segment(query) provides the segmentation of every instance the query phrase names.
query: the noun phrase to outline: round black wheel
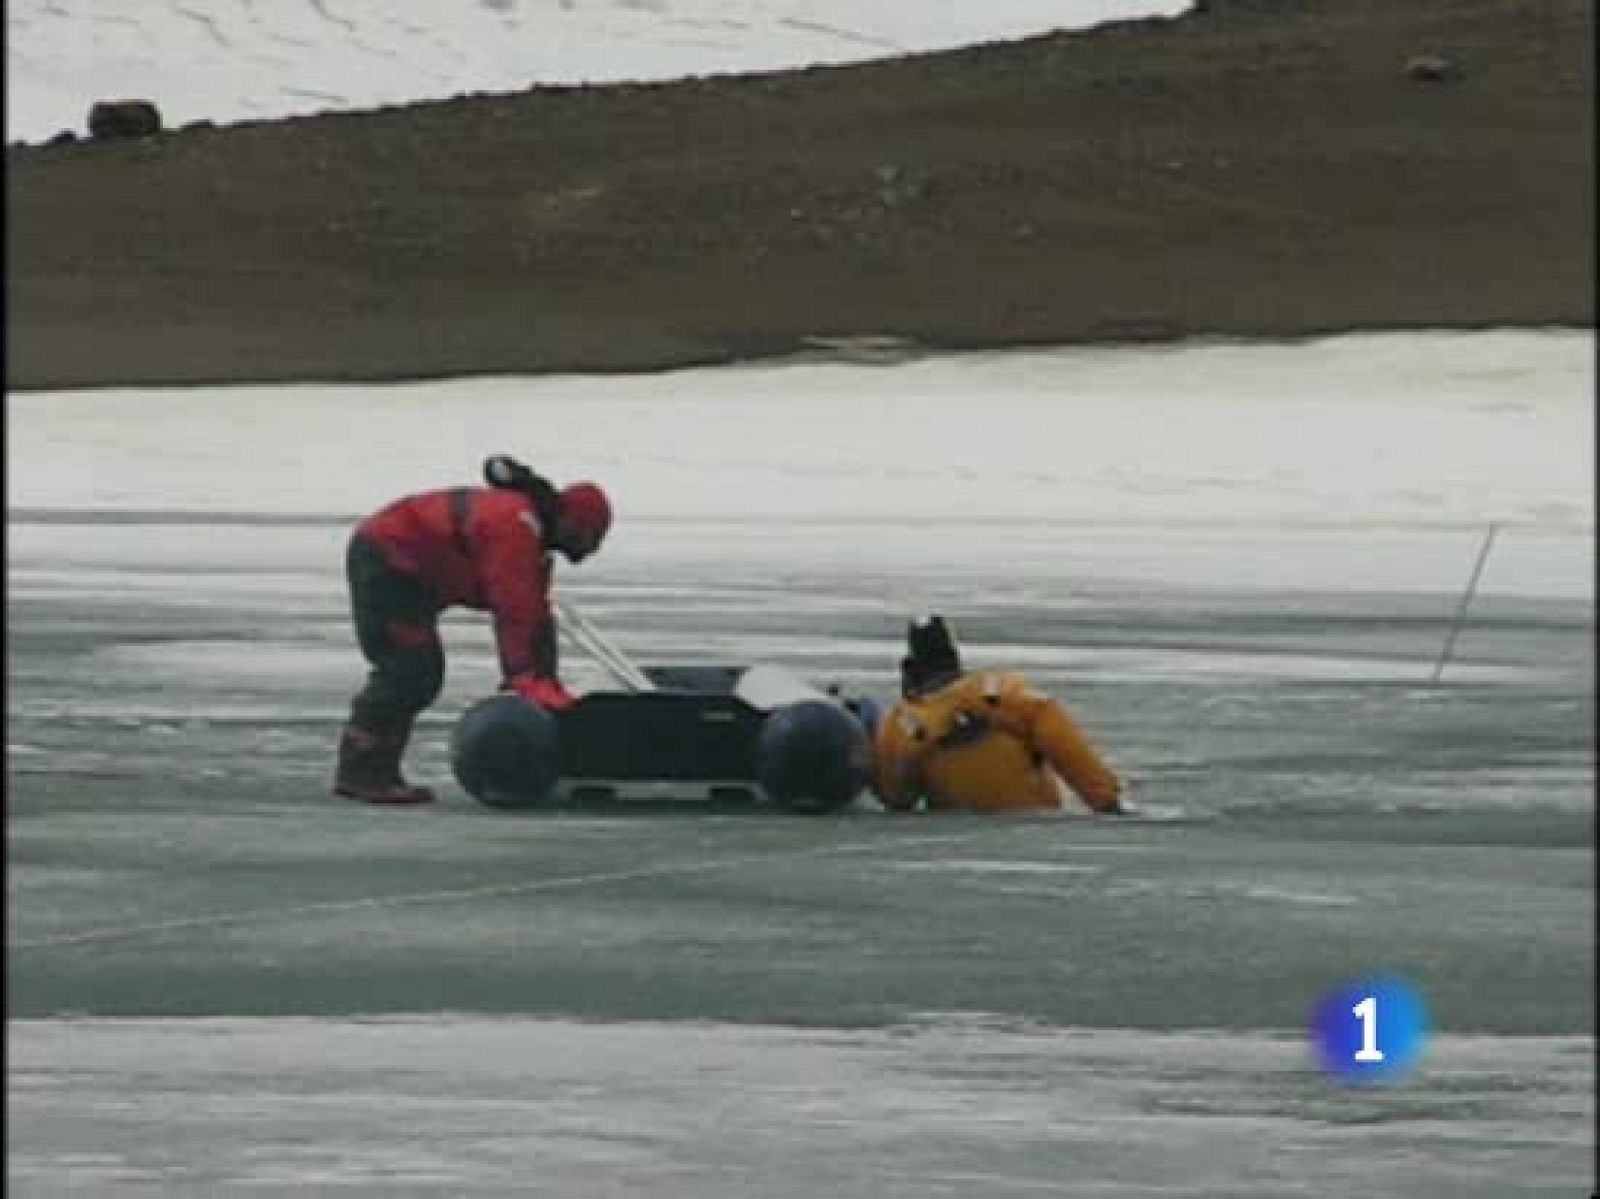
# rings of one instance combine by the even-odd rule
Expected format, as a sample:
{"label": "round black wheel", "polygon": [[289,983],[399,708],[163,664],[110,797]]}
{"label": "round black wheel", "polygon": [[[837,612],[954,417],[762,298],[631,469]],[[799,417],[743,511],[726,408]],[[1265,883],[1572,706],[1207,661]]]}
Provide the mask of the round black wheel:
{"label": "round black wheel", "polygon": [[817,813],[834,811],[855,799],[868,784],[871,771],[871,747],[864,725],[855,715],[838,705],[821,699],[793,702],[770,713],[762,725],[758,750],[758,779],[764,791],[773,799],[796,812]]}
{"label": "round black wheel", "polygon": [[525,808],[537,806],[546,799],[559,777],[558,733],[554,714],[516,694],[502,693],[476,703],[461,718],[453,731],[450,747],[451,767],[459,784],[480,803],[497,808]]}

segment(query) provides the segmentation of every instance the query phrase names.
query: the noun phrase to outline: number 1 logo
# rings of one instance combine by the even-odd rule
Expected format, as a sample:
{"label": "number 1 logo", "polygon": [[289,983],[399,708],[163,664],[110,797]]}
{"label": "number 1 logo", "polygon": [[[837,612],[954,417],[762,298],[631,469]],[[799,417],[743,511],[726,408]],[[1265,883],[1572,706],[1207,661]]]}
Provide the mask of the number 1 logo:
{"label": "number 1 logo", "polygon": [[1336,988],[1322,997],[1313,1012],[1310,1033],[1320,1064],[1325,1071],[1345,1081],[1373,1082],[1391,1080],[1415,1065],[1427,1036],[1425,1011],[1419,992],[1403,980],[1390,977],[1355,981]]}
{"label": "number 1 logo", "polygon": [[1362,1022],[1362,1046],[1355,1054],[1353,1060],[1362,1063],[1384,1062],[1385,1056],[1377,1046],[1377,1000],[1375,996],[1369,996],[1350,1009]]}

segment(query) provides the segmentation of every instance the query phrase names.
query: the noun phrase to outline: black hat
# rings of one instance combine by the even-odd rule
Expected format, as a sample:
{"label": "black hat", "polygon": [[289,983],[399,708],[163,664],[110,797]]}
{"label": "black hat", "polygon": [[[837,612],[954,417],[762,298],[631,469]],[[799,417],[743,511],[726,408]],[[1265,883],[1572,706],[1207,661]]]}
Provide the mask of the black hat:
{"label": "black hat", "polygon": [[907,634],[908,656],[903,659],[901,666],[903,692],[909,695],[962,673],[959,652],[952,630],[942,616],[931,615],[908,623]]}

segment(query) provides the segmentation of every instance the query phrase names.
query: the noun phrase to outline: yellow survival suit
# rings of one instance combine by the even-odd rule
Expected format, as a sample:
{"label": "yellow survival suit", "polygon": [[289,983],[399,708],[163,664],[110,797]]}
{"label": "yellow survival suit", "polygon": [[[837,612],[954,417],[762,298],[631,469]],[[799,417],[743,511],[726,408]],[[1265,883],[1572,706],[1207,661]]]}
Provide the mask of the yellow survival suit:
{"label": "yellow survival suit", "polygon": [[876,732],[876,791],[886,806],[906,811],[925,798],[930,808],[993,811],[1056,809],[1063,806],[1067,787],[1096,812],[1121,812],[1122,784],[1058,701],[1033,689],[1021,675],[1003,670],[962,673],[952,634],[940,616],[912,624],[908,636],[911,653],[902,663],[904,698],[883,717]]}

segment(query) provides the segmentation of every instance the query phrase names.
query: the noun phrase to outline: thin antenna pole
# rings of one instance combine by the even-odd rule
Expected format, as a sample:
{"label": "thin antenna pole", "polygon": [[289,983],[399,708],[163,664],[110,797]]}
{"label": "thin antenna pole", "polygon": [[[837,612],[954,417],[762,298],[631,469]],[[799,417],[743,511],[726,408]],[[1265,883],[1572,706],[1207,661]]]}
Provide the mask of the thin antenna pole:
{"label": "thin antenna pole", "polygon": [[1499,529],[1499,523],[1490,523],[1468,581],[1458,604],[1450,630],[1432,673],[1431,683],[1436,684],[1441,680],[1443,671],[1451,656],[1454,646],[1475,592],[1492,545]]}

